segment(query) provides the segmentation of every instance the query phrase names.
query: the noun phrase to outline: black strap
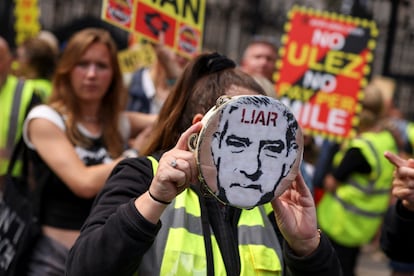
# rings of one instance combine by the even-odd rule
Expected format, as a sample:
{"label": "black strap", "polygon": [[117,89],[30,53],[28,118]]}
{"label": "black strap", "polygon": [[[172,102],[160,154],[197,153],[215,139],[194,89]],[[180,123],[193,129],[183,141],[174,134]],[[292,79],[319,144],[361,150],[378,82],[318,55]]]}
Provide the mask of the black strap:
{"label": "black strap", "polygon": [[12,172],[16,163],[19,158],[20,154],[23,153],[24,149],[24,144],[23,137],[21,137],[16,145],[14,146],[12,154],[10,158],[9,164],[8,166],[7,173],[8,175],[12,175]]}
{"label": "black strap", "polygon": [[10,123],[8,133],[7,143],[6,144],[8,149],[9,149],[13,148],[15,140],[18,127],[18,122],[19,112],[21,104],[21,101],[24,84],[24,80],[19,79],[16,87],[15,90],[12,107],[11,114]]}
{"label": "black strap", "polygon": [[[12,172],[17,161],[21,155],[22,153],[23,155],[23,167],[22,176],[27,175],[28,168],[27,166],[27,162],[26,162],[28,159],[27,154],[24,154],[26,148],[24,142],[23,137],[22,135],[16,145],[12,145],[9,147],[14,149],[13,150],[10,159],[7,171],[7,174],[12,175]],[[29,112],[33,107],[41,102],[40,98],[34,93],[33,93],[30,101],[25,113],[25,118]],[[15,129],[15,133],[17,129],[17,121],[14,122],[16,123],[14,126],[11,122],[11,128]],[[14,142],[14,138],[10,141]]]}
{"label": "black strap", "polygon": [[212,246],[211,237],[211,233],[209,220],[207,212],[207,208],[206,204],[205,199],[201,194],[201,193],[198,189],[193,186],[193,188],[199,196],[201,212],[201,216],[203,233],[205,245],[207,264],[207,276],[214,276],[214,263]]}

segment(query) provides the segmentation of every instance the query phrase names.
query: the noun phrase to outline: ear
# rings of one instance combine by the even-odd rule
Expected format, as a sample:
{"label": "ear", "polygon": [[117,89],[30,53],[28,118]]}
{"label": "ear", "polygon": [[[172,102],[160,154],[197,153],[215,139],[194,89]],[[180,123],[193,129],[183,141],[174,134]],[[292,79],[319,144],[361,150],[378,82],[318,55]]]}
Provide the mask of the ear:
{"label": "ear", "polygon": [[198,113],[193,117],[192,124],[194,124],[201,121],[203,118],[205,116],[199,113]]}

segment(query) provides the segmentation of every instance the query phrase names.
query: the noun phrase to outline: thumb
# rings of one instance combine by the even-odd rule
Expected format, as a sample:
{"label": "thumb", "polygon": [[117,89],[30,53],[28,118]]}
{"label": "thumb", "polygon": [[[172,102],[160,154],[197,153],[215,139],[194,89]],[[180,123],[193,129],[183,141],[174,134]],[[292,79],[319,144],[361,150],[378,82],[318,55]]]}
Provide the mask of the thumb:
{"label": "thumb", "polygon": [[408,165],[410,168],[414,168],[414,159],[410,158],[407,160]]}
{"label": "thumb", "polygon": [[184,150],[188,150],[188,140],[191,134],[196,133],[197,133],[201,130],[202,126],[202,123],[200,122],[198,122],[194,124],[183,133],[181,135],[175,147],[177,149]]}

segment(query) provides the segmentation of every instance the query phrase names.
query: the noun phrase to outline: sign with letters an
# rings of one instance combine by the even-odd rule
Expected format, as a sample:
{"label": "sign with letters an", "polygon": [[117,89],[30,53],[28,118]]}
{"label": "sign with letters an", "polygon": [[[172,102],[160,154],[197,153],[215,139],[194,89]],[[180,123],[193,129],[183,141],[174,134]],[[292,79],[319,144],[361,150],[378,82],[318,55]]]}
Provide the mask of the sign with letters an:
{"label": "sign with letters an", "polygon": [[282,39],[283,46],[280,50],[280,58],[277,62],[277,72],[275,78],[275,88],[279,99],[291,108],[303,130],[309,134],[319,135],[337,141],[353,137],[359,121],[358,116],[361,109],[361,100],[363,96],[363,89],[367,84],[378,32],[377,26],[374,21],[321,11],[298,6],[294,6],[289,13],[289,20],[285,26],[285,33]]}
{"label": "sign with letters an", "polygon": [[157,42],[159,33],[164,31],[165,35],[165,45],[184,56],[191,57],[201,52],[204,23],[206,0],[172,0],[167,1],[163,0],[104,0],[102,8],[101,17],[106,21],[130,32],[149,41]]}

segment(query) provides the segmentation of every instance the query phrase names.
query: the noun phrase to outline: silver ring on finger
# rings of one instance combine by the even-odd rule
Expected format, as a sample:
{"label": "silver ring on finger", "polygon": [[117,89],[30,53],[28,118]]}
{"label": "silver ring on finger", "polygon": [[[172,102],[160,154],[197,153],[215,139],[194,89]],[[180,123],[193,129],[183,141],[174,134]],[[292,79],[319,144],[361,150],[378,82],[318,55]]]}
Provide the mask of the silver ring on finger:
{"label": "silver ring on finger", "polygon": [[178,164],[177,165],[177,161],[178,160],[174,159],[170,162],[170,166],[174,168],[176,168]]}

